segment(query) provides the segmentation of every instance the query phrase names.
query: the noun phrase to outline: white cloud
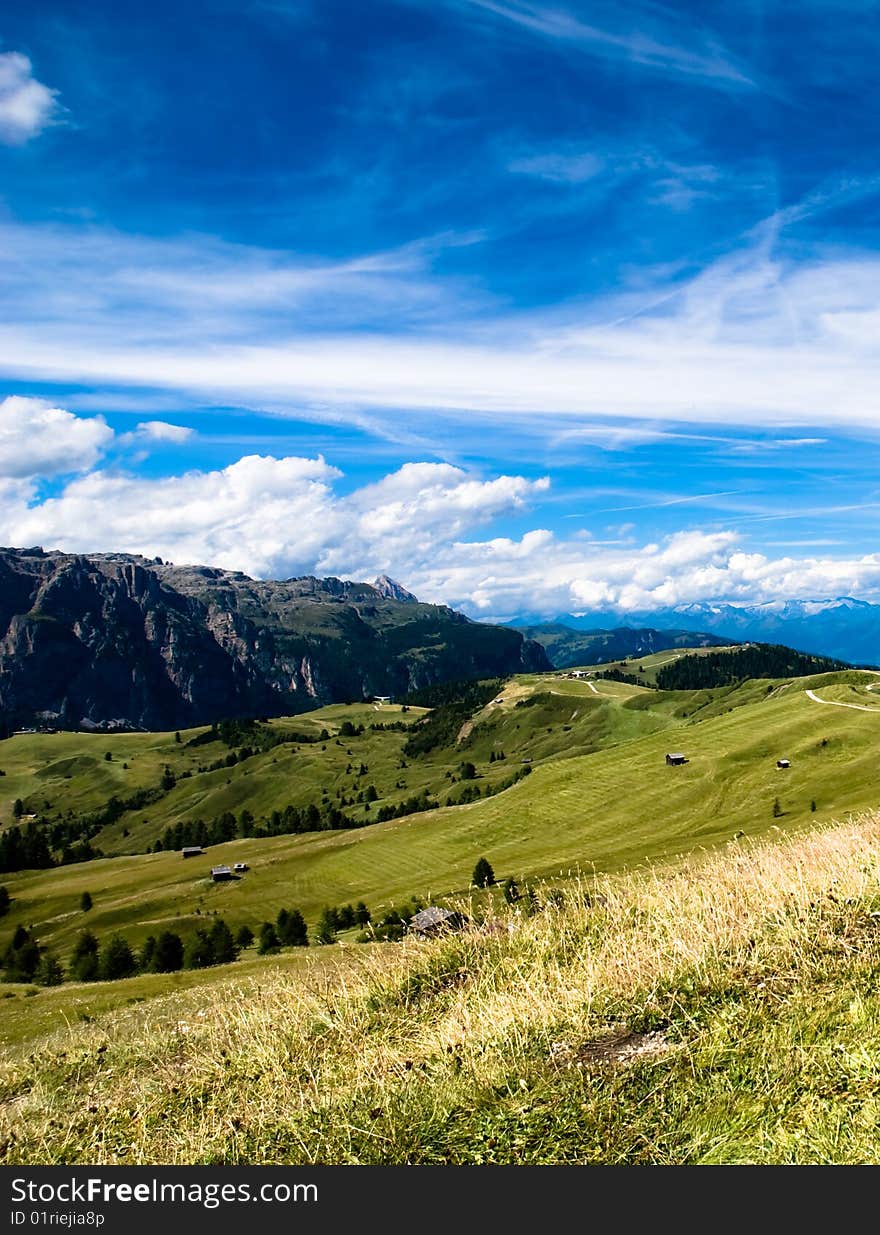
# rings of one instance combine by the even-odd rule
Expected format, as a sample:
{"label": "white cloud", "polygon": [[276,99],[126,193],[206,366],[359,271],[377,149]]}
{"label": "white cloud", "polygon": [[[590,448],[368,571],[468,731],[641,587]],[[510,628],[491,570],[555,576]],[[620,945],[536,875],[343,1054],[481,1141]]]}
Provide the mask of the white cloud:
{"label": "white cloud", "polygon": [[15,311],[0,328],[0,372],[19,379],[75,382],[205,401],[232,401],[314,419],[370,417],[374,432],[432,434],[444,417],[511,423],[533,433],[634,422],[658,432],[667,420],[683,425],[875,427],[880,395],[880,362],[875,343],[880,312],[880,258],[870,253],[819,251],[795,264],[774,253],[769,224],[742,248],[714,262],[689,281],[667,273],[652,288],[522,315],[500,312],[484,295],[461,283],[430,275],[425,247],[301,270],[295,257],[193,238],[175,243],[76,229],[31,227],[0,224],[0,294]]}
{"label": "white cloud", "polygon": [[35,79],[32,74],[32,66],[28,57],[18,52],[0,53],[0,143],[11,145],[23,144],[40,133],[52,122],[57,110],[56,92]]}
{"label": "white cloud", "polygon": [[113,433],[102,417],[79,418],[65,410],[54,407],[44,400],[12,396],[0,401],[0,477],[11,478],[48,477],[86,470],[94,465],[113,440]]}
{"label": "white cloud", "polygon": [[8,517],[3,539],[14,544],[41,543],[84,552],[110,548],[158,555],[176,561],[217,565],[265,576],[307,570],[322,549],[326,535],[332,534],[334,510],[329,485],[340,473],[321,459],[245,457],[220,472],[192,472],[151,481],[122,473],[95,472],[69,483],[61,495]]}
{"label": "white cloud", "polygon": [[181,443],[193,437],[195,432],[192,428],[176,425],[162,421],[140,422],[136,427],[135,433],[137,437],[151,441]]}
{"label": "white cloud", "polygon": [[520,157],[509,162],[507,166],[509,171],[528,175],[558,183],[578,184],[594,178],[603,170],[603,160],[591,152],[550,152]]}
{"label": "white cloud", "polygon": [[309,573],[368,580],[383,572],[399,579],[423,599],[458,606],[475,616],[503,620],[522,612],[552,614],[602,607],[625,613],[660,608],[698,599],[752,603],[785,596],[805,598],[833,594],[872,594],[880,591],[880,553],[857,557],[772,557],[748,551],[737,530],[679,532],[653,544],[593,540],[582,533],[565,538],[535,526],[520,537],[479,538],[478,530],[500,516],[526,513],[531,502],[546,492],[549,482],[508,475],[484,479],[447,464],[410,463],[374,484],[341,495],[336,488],[342,474],[324,459],[252,455],[218,471],[198,471],[157,479],[104,470],[70,480],[58,495],[38,502],[26,476],[0,477],[0,543],[22,546],[37,544],[79,552],[123,550],[180,562],[216,565],[269,579]]}
{"label": "white cloud", "polygon": [[[604,28],[584,21],[556,5],[550,7],[524,0],[461,0],[464,6],[503,18],[535,35],[574,47],[600,58],[621,59],[669,73],[684,75],[714,86],[727,87],[751,87],[755,85],[716,40],[699,34],[693,27],[688,47],[675,41],[673,34],[657,27],[655,7],[646,5],[640,12],[627,5],[626,20],[637,23],[635,27],[621,26],[619,7],[612,5],[605,10],[609,22]],[[598,12],[602,6],[593,4],[590,9]]]}

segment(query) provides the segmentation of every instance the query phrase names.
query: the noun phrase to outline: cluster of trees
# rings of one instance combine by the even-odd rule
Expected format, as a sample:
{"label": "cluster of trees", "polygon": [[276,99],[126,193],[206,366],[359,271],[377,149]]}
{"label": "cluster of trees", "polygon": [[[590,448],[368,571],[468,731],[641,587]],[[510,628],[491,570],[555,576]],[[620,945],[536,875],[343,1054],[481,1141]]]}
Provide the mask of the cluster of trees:
{"label": "cluster of trees", "polygon": [[257,951],[262,955],[276,952],[283,946],[309,946],[308,928],[304,918],[298,908],[287,909],[282,907],[278,913],[275,923],[264,922],[259,931]]}
{"label": "cluster of trees", "polygon": [[739,649],[682,657],[658,669],[657,686],[664,690],[695,690],[730,685],[752,678],[786,678],[847,669],[849,665],[842,661],[798,652],[782,645],[756,644]]}
{"label": "cluster of trees", "polygon": [[300,808],[289,803],[283,810],[274,810],[268,818],[258,823],[250,811],[244,808],[237,817],[229,810],[208,823],[200,819],[179,821],[166,829],[153,846],[154,852],[180,849],[187,846],[205,846],[222,843],[240,837],[263,838],[273,836],[325,830],[343,830],[363,826],[362,821],[354,819],[331,802],[325,801],[318,805],[313,803]]}
{"label": "cluster of trees", "polygon": [[407,740],[403,747],[404,756],[411,757],[428,753],[436,748],[453,744],[463,723],[477,711],[484,707],[497,695],[502,685],[502,680],[498,678],[479,682],[463,682],[439,684],[408,695],[406,702],[435,709],[410,728]]}
{"label": "cluster of trees", "polygon": [[500,781],[483,786],[470,782],[455,796],[451,795],[447,796],[445,804],[449,806],[465,804],[483,798],[488,798],[504,791],[532,773],[531,765],[525,764],[509,776]]}
{"label": "cluster of trees", "polygon": [[337,932],[351,928],[355,926],[367,927],[372,920],[370,911],[364,902],[360,901],[355,907],[350,904],[339,907],[324,907],[317,926],[315,937],[318,943],[327,944],[336,942]]}
{"label": "cluster of trees", "polygon": [[[198,747],[220,741],[233,753],[237,747],[235,763],[254,754],[264,753],[281,744],[306,744],[328,740],[329,734],[325,727],[319,734],[280,729],[269,725],[265,721],[251,718],[223,719],[204,732],[195,736],[186,743],[186,747]],[[199,770],[216,770],[224,765],[224,761],[220,760],[218,766]]]}
{"label": "cluster of trees", "polygon": [[26,869],[45,869],[55,865],[46,831],[36,820],[31,820],[23,829],[19,824],[0,832],[0,873],[9,873]]}
{"label": "cluster of trees", "polygon": [[396,804],[388,803],[379,808],[376,814],[376,822],[382,822],[412,814],[435,809],[440,805],[431,795],[426,787],[416,795],[412,795]]}
{"label": "cluster of trees", "polygon": [[637,676],[623,672],[621,669],[615,668],[605,670],[596,672],[595,677],[616,682],[632,685],[645,685],[644,681]]}
{"label": "cluster of trees", "polygon": [[[216,917],[208,927],[198,929],[186,942],[172,930],[148,936],[138,953],[122,935],[115,934],[102,944],[91,930],[83,930],[78,937],[69,960],[66,977],[73,981],[82,982],[119,980],[140,973],[165,973],[229,963],[237,959],[242,949],[251,945],[255,936],[248,926],[242,926],[235,935],[223,918]],[[30,930],[20,925],[0,958],[6,982],[34,982],[39,985],[57,985],[65,980],[65,971],[54,952],[40,946]]]}

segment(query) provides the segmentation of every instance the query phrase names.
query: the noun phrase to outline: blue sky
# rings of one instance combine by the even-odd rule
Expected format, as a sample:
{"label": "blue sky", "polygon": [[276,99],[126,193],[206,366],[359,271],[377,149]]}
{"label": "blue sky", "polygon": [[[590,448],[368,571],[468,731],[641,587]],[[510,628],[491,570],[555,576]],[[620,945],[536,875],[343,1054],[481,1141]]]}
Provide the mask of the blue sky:
{"label": "blue sky", "polygon": [[0,3],[0,543],[138,551],[178,561],[207,561],[265,576],[390,573],[422,595],[485,617],[616,608],[623,613],[697,600],[880,594],[878,439],[880,288],[880,170],[877,166],[879,18],[864,3],[610,4],[570,0],[265,0],[253,3],[50,3]]}

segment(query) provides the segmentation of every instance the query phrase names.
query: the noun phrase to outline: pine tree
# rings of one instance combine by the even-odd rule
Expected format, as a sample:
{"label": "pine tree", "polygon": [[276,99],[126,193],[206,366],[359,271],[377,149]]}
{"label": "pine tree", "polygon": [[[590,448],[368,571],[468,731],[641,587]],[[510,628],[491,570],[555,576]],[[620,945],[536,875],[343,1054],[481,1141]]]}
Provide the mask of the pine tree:
{"label": "pine tree", "polygon": [[261,926],[257,950],[260,955],[264,955],[278,952],[280,948],[280,943],[275,928],[272,923],[266,922]]}
{"label": "pine tree", "polygon": [[137,969],[137,963],[131,947],[125,938],[120,935],[114,935],[106,944],[100,956],[99,974],[100,978],[108,981],[122,979],[133,975]]}
{"label": "pine tree", "polygon": [[508,878],[505,883],[503,890],[505,901],[509,904],[515,903],[519,898],[519,890],[514,878]]}
{"label": "pine tree", "polygon": [[318,943],[326,945],[333,944],[337,942],[336,931],[336,920],[334,910],[326,906],[323,911],[316,930],[316,939]]}
{"label": "pine tree", "polygon": [[41,958],[33,980],[40,986],[56,986],[62,984],[64,980],[64,971],[56,956],[50,952],[45,952]]}
{"label": "pine tree", "polygon": [[212,943],[207,931],[200,929],[190,940],[185,950],[184,959],[184,966],[189,969],[198,969],[208,967],[214,964],[214,953]]}
{"label": "pine tree", "polygon": [[166,930],[158,936],[152,960],[152,971],[161,973],[178,971],[183,967],[184,957],[184,948],[182,939],[175,933]]}
{"label": "pine tree", "polygon": [[2,963],[5,973],[5,980],[11,982],[29,982],[33,980],[41,959],[41,951],[36,941],[25,927],[19,925],[14,933],[13,937],[2,958]]}
{"label": "pine tree", "polygon": [[152,972],[157,943],[155,935],[149,935],[145,940],[142,946],[138,959],[138,968],[142,973]]}
{"label": "pine tree", "polygon": [[309,946],[307,923],[299,910],[295,908],[290,911],[288,922],[287,943],[292,946]]}
{"label": "pine tree", "polygon": [[93,899],[91,895],[88,891],[84,891],[80,899],[80,910],[83,912],[87,912],[93,907]]}
{"label": "pine tree", "polygon": [[495,884],[495,877],[494,872],[488,860],[484,857],[480,857],[475,866],[472,877],[472,882],[475,886],[485,888]]}
{"label": "pine tree", "polygon": [[358,926],[365,927],[371,922],[371,915],[369,910],[364,902],[360,901],[355,908],[355,921]]}
{"label": "pine tree", "polygon": [[11,899],[8,890],[5,886],[0,886],[0,918],[8,912]]}
{"label": "pine tree", "polygon": [[213,951],[215,964],[223,964],[235,961],[239,954],[239,949],[227,924],[222,918],[217,918],[213,922],[209,932],[209,937]]}
{"label": "pine tree", "polygon": [[84,982],[97,980],[99,975],[100,957],[98,940],[92,932],[86,930],[80,933],[75,943],[70,964],[71,977],[76,981]]}
{"label": "pine tree", "polygon": [[240,927],[236,933],[235,939],[239,949],[243,950],[249,948],[254,943],[254,934],[250,927],[245,924]]}

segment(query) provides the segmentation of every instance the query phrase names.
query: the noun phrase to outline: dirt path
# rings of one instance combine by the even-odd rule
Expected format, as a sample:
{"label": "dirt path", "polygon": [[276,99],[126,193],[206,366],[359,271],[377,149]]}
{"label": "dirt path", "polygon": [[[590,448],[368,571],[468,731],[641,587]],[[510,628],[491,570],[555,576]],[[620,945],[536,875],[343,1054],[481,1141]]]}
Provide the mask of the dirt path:
{"label": "dirt path", "polygon": [[817,703],[829,706],[834,706],[848,708],[855,710],[862,710],[868,712],[880,712],[880,708],[837,701],[825,700],[821,698],[811,689],[806,689],[805,692],[808,698]]}

